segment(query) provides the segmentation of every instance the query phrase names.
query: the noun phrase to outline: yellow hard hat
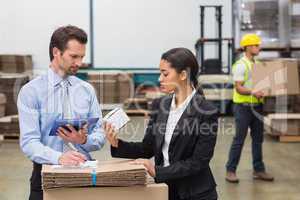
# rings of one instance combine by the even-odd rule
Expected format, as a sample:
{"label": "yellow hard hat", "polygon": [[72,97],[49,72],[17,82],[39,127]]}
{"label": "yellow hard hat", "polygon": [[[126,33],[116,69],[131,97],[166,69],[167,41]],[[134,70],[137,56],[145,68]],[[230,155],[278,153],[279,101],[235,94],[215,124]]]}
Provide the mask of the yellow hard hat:
{"label": "yellow hard hat", "polygon": [[242,38],[240,42],[240,46],[243,47],[254,45],[260,45],[261,43],[261,39],[258,35],[254,34],[245,34]]}

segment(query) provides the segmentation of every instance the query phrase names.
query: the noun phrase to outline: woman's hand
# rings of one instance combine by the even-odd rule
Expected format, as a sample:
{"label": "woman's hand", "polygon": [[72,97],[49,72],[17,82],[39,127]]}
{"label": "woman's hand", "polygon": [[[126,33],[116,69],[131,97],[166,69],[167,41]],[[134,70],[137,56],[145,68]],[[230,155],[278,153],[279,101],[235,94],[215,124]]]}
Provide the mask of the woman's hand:
{"label": "woman's hand", "polygon": [[153,163],[153,162],[148,159],[137,159],[135,160],[130,163],[138,165],[143,165],[146,169],[150,175],[150,176],[155,177],[156,175],[155,171],[155,167]]}
{"label": "woman's hand", "polygon": [[118,146],[118,141],[119,141],[117,137],[117,131],[116,133],[114,126],[113,128],[112,124],[105,122],[104,123],[104,129],[106,137],[109,142],[113,147],[117,148]]}

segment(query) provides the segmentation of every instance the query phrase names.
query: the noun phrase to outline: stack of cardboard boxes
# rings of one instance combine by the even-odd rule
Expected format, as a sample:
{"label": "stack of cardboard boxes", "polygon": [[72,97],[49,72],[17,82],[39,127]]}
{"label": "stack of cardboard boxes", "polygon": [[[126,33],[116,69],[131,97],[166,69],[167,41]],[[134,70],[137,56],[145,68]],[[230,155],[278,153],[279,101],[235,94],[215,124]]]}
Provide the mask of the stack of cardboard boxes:
{"label": "stack of cardboard boxes", "polygon": [[94,89],[95,89],[99,104],[100,103],[117,103],[117,97],[116,93],[117,87],[117,81],[116,79],[117,75],[113,74],[89,74],[88,77],[89,83],[93,85]]}
{"label": "stack of cardboard boxes", "polygon": [[112,74],[104,73],[89,73],[88,76],[88,82],[93,85],[94,89],[95,89],[98,100],[100,104],[107,104],[122,103],[133,94],[133,84],[132,75],[127,73],[116,73]]}
{"label": "stack of cardboard boxes", "polygon": [[5,115],[14,115],[18,113],[17,108],[17,104],[16,106],[17,101],[17,97],[21,87],[29,81],[29,76],[20,74],[6,74],[2,73],[4,74],[0,74],[0,93],[4,94],[6,97],[6,104]]}
{"label": "stack of cardboard boxes", "polygon": [[266,132],[272,135],[279,136],[300,136],[300,114],[298,113],[273,113],[275,114],[270,114],[266,117],[265,118],[265,128]]}
{"label": "stack of cardboard boxes", "polygon": [[[61,199],[68,200],[79,200],[83,199],[83,193],[85,200],[103,199],[116,200],[122,199],[139,200],[141,199],[146,200],[164,200],[168,199],[168,187],[164,184],[157,184],[149,183],[146,178],[146,172],[144,167],[140,165],[131,165],[128,160],[116,159],[118,160],[103,161],[95,168],[81,168],[81,169],[69,167],[67,168],[63,168],[59,166],[43,166],[42,175],[44,194],[44,200],[57,200]],[[56,186],[61,186],[63,177],[67,177],[65,183],[69,183],[63,188],[55,188]],[[58,180],[51,179],[51,177],[56,177],[61,179],[60,181]],[[55,186],[51,189],[47,188],[48,185]],[[96,185],[99,187],[94,187],[91,185]],[[85,184],[85,188],[81,186]],[[137,177],[133,174],[139,175]]]}
{"label": "stack of cardboard boxes", "polygon": [[26,73],[31,74],[33,69],[33,64],[31,55],[0,55],[0,71],[4,73]]}
{"label": "stack of cardboard boxes", "polygon": [[23,85],[29,81],[29,77],[33,76],[32,75],[33,69],[32,55],[0,55],[0,118],[0,132],[1,136],[11,135],[15,136],[19,134],[19,130],[18,121],[12,120],[18,112],[16,102],[17,104],[17,97],[20,90]]}
{"label": "stack of cardboard boxes", "polygon": [[0,135],[3,135],[7,137],[18,137],[19,135],[19,122],[18,117],[17,115],[13,115],[11,116],[7,116],[0,118]]}
{"label": "stack of cardboard boxes", "polygon": [[288,96],[280,96],[266,97],[264,100],[264,113],[268,114],[277,113],[300,113],[300,95],[290,95]]}
{"label": "stack of cardboard boxes", "polygon": [[140,185],[147,185],[147,174],[146,170],[143,165],[133,165],[129,163],[131,162],[127,160],[125,161],[113,161],[115,162],[107,161],[102,161],[101,164],[95,163],[91,166],[86,166],[72,167],[74,168],[67,167],[48,165],[43,165],[42,175],[43,183],[42,185],[44,190],[57,188],[78,187],[101,186],[122,186],[124,187]]}
{"label": "stack of cardboard boxes", "polygon": [[121,74],[118,74],[117,82],[118,94],[119,94],[118,101],[120,103],[124,103],[125,100],[133,96],[134,94],[134,89],[133,74],[123,73],[119,73]]}
{"label": "stack of cardboard boxes", "polygon": [[268,114],[265,118],[265,128],[266,132],[272,135],[286,136],[289,135],[295,136],[296,135],[300,135],[300,86],[299,71],[298,61],[294,59],[275,59],[277,60],[264,61],[255,65],[253,69],[253,75],[252,73],[254,90],[262,90],[267,97],[265,98],[264,111]]}

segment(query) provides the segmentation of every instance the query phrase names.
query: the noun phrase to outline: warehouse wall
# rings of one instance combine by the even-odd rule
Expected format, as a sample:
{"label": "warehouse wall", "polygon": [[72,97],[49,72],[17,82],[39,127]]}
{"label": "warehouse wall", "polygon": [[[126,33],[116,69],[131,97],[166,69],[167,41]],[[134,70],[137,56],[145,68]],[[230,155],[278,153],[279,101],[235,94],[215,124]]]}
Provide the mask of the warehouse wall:
{"label": "warehouse wall", "polygon": [[39,70],[42,69],[46,69],[49,65],[49,59],[48,48],[51,35],[53,31],[56,28],[61,25],[72,24],[82,27],[86,30],[88,30],[88,24],[89,18],[88,13],[89,7],[85,0],[53,0],[49,1],[31,0],[24,1],[20,0],[2,0],[0,8],[0,22],[1,26],[0,31],[0,54],[33,54],[34,68]]}
{"label": "warehouse wall", "polygon": [[[99,66],[125,66],[148,67],[153,67],[157,66],[161,53],[171,48],[182,46],[194,49],[194,45],[200,34],[199,26],[200,22],[199,15],[199,4],[208,2],[210,4],[221,2],[223,1],[191,0],[128,0],[124,1],[108,0],[96,1],[95,8],[95,28],[97,26],[95,42],[97,51],[95,53],[96,58],[95,63]],[[224,10],[225,14],[225,22],[224,27],[227,37],[231,32],[229,23],[231,14],[230,8],[227,4]],[[211,36],[214,32],[214,26],[211,25],[213,21],[208,20],[207,29]],[[208,12],[208,19],[215,19],[212,12]]]}
{"label": "warehouse wall", "polygon": [[[199,15],[199,4],[224,4],[224,36],[227,37],[231,36],[231,5],[229,0],[150,0],[124,0],[120,1],[114,0],[95,0],[94,10],[95,14],[95,44],[95,66],[100,67],[157,67],[161,53],[173,47],[183,46],[194,50],[194,45],[200,33],[199,28],[200,24]],[[34,59],[34,65],[35,69],[46,69],[49,63],[48,50],[49,39],[54,29],[60,25],[73,24],[82,27],[88,32],[89,30],[89,5],[87,0],[56,0],[48,1],[30,0],[26,1],[16,0],[6,0],[0,8],[0,21],[1,25],[0,34],[0,54],[9,53],[32,54]],[[211,25],[215,19],[213,12],[208,12],[207,30],[209,36],[213,35],[215,27]],[[85,61],[90,62],[89,49]]]}

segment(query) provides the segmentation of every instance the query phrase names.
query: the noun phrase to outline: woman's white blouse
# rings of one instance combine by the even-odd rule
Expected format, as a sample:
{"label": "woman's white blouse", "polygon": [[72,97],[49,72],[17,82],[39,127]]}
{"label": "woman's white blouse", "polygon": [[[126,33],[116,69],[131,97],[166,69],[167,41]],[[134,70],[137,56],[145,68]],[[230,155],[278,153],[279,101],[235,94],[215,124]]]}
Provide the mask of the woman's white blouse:
{"label": "woman's white blouse", "polygon": [[171,106],[168,119],[167,122],[165,135],[164,139],[164,143],[162,149],[164,160],[164,167],[169,166],[169,154],[168,154],[170,142],[175,128],[180,118],[190,102],[196,92],[195,88],[192,93],[185,99],[185,101],[176,108],[175,99],[175,94],[173,94]]}

